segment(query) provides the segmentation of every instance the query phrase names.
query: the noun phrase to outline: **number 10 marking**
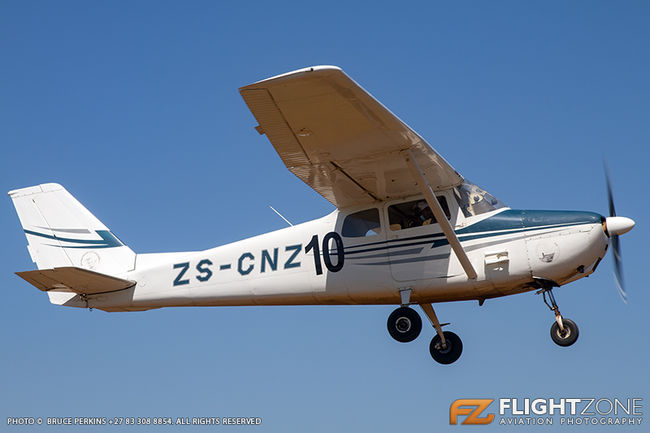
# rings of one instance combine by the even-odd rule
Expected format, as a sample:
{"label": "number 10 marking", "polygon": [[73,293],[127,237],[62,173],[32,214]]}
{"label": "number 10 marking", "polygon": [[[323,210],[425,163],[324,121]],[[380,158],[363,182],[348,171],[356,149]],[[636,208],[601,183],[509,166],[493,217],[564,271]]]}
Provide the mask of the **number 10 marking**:
{"label": "number 10 marking", "polygon": [[[344,262],[344,252],[342,239],[338,233],[334,232],[329,232],[324,237],[322,243],[322,252],[323,260],[327,269],[332,272],[338,272],[343,268]],[[318,235],[314,235],[305,247],[305,254],[313,250],[314,252],[314,260],[317,275],[321,275],[323,273],[320,250],[319,248]],[[336,245],[336,252],[337,260],[336,264],[332,264],[332,259],[330,253],[330,244],[332,239]]]}

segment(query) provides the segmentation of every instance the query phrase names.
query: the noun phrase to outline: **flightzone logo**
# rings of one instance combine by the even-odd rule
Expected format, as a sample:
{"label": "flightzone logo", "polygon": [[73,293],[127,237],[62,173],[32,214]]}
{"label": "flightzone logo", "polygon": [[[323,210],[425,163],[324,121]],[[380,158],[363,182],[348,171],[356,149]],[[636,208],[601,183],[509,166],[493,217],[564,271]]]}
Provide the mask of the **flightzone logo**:
{"label": "flightzone logo", "polygon": [[[582,425],[603,425],[622,426],[627,425],[634,426],[641,425],[643,421],[642,398],[510,398],[488,399],[457,399],[450,405],[449,425],[486,425],[495,422],[500,425],[559,425],[563,426]],[[498,407],[498,415],[493,412]]]}

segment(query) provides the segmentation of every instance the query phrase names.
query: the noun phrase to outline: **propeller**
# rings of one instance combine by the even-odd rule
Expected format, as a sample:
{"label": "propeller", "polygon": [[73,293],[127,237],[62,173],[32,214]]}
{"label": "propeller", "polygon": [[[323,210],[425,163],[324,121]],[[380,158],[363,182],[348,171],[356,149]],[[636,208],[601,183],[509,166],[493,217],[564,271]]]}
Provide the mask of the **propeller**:
{"label": "propeller", "polygon": [[632,229],[635,225],[634,221],[629,218],[617,216],[615,208],[609,172],[606,163],[604,167],[607,187],[609,215],[606,219],[606,230],[607,234],[610,238],[613,251],[614,263],[614,277],[616,286],[623,302],[627,304],[627,296],[624,284],[623,276],[621,250],[619,236]]}

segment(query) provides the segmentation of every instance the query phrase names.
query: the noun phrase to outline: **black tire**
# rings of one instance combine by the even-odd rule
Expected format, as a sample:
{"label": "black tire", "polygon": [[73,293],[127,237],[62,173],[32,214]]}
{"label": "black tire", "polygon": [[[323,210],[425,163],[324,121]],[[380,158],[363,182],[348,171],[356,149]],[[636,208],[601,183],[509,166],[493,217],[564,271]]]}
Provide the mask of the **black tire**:
{"label": "black tire", "polygon": [[563,318],[562,320],[564,328],[564,333],[560,328],[556,321],[551,327],[550,334],[552,339],[557,345],[561,346],[566,347],[570,346],[575,343],[579,335],[579,331],[578,327],[576,323],[569,319]]}
{"label": "black tire", "polygon": [[450,364],[458,360],[462,353],[463,346],[460,338],[455,333],[448,331],[444,331],[443,333],[447,347],[446,349],[442,349],[441,344],[441,340],[438,334],[435,335],[430,344],[430,353],[434,360],[442,364]]}
{"label": "black tire", "polygon": [[410,307],[400,307],[393,311],[390,315],[387,322],[388,333],[396,340],[399,342],[410,342],[416,339],[420,334],[422,327],[422,322],[418,313]]}

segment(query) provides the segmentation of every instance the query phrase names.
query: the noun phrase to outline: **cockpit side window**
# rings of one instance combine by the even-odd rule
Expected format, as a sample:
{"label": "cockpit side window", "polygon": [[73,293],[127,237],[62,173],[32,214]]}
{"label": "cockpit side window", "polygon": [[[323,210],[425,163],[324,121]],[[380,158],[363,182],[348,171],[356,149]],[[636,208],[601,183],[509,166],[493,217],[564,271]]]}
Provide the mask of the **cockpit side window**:
{"label": "cockpit side window", "polygon": [[[390,230],[394,231],[422,226],[432,224],[436,224],[437,222],[430,208],[424,199],[417,200],[388,206],[388,211]],[[444,196],[436,196],[447,218],[450,219],[451,217],[447,201]]]}
{"label": "cockpit side window", "polygon": [[454,189],[454,194],[461,210],[466,218],[495,210],[501,208],[506,207],[506,205],[494,196],[477,186],[465,180],[462,184]]}
{"label": "cockpit side window", "polygon": [[363,237],[376,235],[381,232],[380,223],[379,209],[373,208],[351,214],[346,217],[343,223],[342,230],[342,235],[345,237]]}

